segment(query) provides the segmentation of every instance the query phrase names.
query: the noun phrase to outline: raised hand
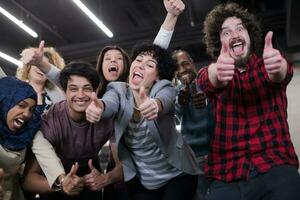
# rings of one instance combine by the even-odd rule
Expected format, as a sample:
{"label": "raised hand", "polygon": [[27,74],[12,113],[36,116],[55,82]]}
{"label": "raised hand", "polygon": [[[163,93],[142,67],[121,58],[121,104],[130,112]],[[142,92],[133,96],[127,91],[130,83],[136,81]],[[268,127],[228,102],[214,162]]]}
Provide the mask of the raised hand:
{"label": "raised hand", "polygon": [[87,121],[92,122],[90,123],[95,123],[100,121],[101,117],[104,107],[104,106],[101,100],[98,99],[96,94],[97,93],[93,92],[91,98],[92,101],[91,102],[89,106],[87,107],[86,112],[86,117]]}
{"label": "raised hand", "polygon": [[198,92],[194,94],[191,97],[191,101],[193,106],[197,109],[201,109],[205,107],[206,107],[207,103],[206,102],[206,97],[204,93],[202,92]]}
{"label": "raised hand", "polygon": [[185,8],[185,4],[181,1],[183,0],[164,0],[164,5],[168,13],[172,14],[176,16],[180,15],[183,11]]}
{"label": "raised hand", "polygon": [[26,65],[28,64],[38,66],[42,62],[44,54],[44,48],[45,42],[42,40],[40,43],[38,48],[31,48],[23,52],[23,54],[21,56],[21,61]]}
{"label": "raised hand", "polygon": [[278,50],[273,48],[272,42],[273,32],[271,31],[269,31],[265,37],[265,42],[263,54],[263,58],[265,66],[265,68],[268,74],[272,76],[273,75],[280,74],[282,69],[282,64],[284,59],[282,57],[279,51]]}
{"label": "raised hand", "polygon": [[216,68],[216,75],[217,79],[222,86],[229,84],[227,83],[233,79],[235,65],[234,67],[234,60],[229,54],[228,48],[226,46],[222,45],[221,53],[220,54],[216,63],[215,62]]}
{"label": "raised hand", "polygon": [[156,100],[152,98],[149,98],[146,94],[145,87],[142,86],[139,91],[139,97],[142,103],[140,105],[138,109],[143,117],[148,120],[152,120],[158,117],[159,108],[158,104]]}
{"label": "raised hand", "polygon": [[90,173],[84,176],[85,185],[91,190],[94,191],[98,191],[102,189],[104,187],[109,184],[108,177],[108,176],[103,174],[100,172],[93,166],[91,158],[90,160],[89,158],[88,165],[91,171]]}
{"label": "raised hand", "polygon": [[185,83],[185,86],[181,89],[180,90],[178,94],[178,103],[183,106],[188,104],[190,95],[189,86],[188,82],[186,85]]}
{"label": "raised hand", "polygon": [[67,174],[62,183],[63,189],[63,190],[67,195],[74,196],[79,194],[82,190],[84,186],[84,179],[80,177],[79,178],[76,174],[78,170],[79,166],[77,162],[76,162],[72,167],[69,173]]}

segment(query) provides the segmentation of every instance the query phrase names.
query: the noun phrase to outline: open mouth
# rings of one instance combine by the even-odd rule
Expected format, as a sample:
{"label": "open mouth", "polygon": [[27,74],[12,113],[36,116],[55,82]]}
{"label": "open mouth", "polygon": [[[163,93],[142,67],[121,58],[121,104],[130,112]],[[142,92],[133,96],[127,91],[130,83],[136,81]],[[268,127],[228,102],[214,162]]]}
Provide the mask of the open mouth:
{"label": "open mouth", "polygon": [[110,66],[108,70],[108,72],[118,72],[118,70],[117,66]]}
{"label": "open mouth", "polygon": [[132,81],[134,84],[138,84],[144,79],[144,75],[141,73],[136,71],[134,72],[133,73],[132,77]]}
{"label": "open mouth", "polygon": [[25,120],[20,118],[18,118],[14,120],[14,125],[16,129],[17,127],[17,129],[22,127],[25,122]]}
{"label": "open mouth", "polygon": [[244,52],[245,41],[241,39],[236,39],[238,40],[233,40],[230,44],[230,46],[233,52],[236,56],[239,56],[243,54]]}

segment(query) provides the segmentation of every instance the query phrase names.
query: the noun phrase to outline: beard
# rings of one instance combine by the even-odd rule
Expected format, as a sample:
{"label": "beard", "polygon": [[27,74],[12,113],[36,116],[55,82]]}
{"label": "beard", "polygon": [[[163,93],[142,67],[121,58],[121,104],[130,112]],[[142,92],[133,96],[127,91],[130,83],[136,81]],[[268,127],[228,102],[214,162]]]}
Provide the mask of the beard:
{"label": "beard", "polygon": [[235,67],[241,70],[245,70],[246,68],[246,66],[249,60],[250,56],[250,49],[244,57],[240,57],[240,58],[234,60],[234,63]]}

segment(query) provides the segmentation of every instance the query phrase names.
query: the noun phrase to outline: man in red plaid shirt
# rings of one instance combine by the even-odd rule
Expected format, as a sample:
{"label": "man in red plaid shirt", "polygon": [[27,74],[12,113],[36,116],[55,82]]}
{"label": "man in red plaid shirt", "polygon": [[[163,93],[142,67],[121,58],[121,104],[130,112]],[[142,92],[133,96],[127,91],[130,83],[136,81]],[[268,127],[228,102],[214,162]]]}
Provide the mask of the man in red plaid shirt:
{"label": "man in red plaid shirt", "polygon": [[228,200],[243,199],[255,200],[260,199],[300,200],[300,179],[298,171],[298,160],[290,136],[287,119],[287,106],[286,87],[292,78],[293,70],[291,66],[276,48],[272,47],[272,32],[266,33],[264,47],[261,38],[259,24],[248,11],[233,2],[215,7],[208,15],[204,23],[204,40],[207,46],[207,51],[216,61],[200,71],[197,83],[210,99],[214,107],[216,122],[215,132],[211,144],[211,150],[205,168],[206,175],[212,180],[207,199],[224,199]]}

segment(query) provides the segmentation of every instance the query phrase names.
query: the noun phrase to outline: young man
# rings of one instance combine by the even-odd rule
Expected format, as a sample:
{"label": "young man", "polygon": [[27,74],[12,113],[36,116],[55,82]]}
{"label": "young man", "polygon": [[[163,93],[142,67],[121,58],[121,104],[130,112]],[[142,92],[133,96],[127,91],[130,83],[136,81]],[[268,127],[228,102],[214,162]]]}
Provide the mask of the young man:
{"label": "young man", "polygon": [[[62,101],[56,104],[43,116],[43,120],[41,126],[41,131],[47,140],[52,144],[66,171],[71,171],[68,176],[79,177],[74,190],[77,195],[71,199],[101,199],[101,189],[107,185],[123,179],[121,163],[116,159],[116,166],[113,170],[106,174],[101,174],[99,171],[98,153],[101,148],[113,135],[113,119],[102,120],[96,123],[91,123],[86,120],[85,110],[92,103],[92,98],[96,98],[95,92],[99,84],[99,77],[96,71],[90,64],[82,62],[73,62],[68,65],[61,71],[59,80],[60,84],[66,95],[66,101]],[[36,165],[29,169],[26,176],[24,185],[26,189],[35,192],[49,192],[39,190],[40,179],[35,178],[37,173]],[[49,199],[69,199],[69,197],[63,193],[54,193],[47,195]],[[66,183],[66,177],[60,177],[57,184],[58,186],[62,186],[64,190],[70,186],[72,182]]]}
{"label": "young man", "polygon": [[261,48],[262,44],[259,25],[252,15],[235,3],[230,3],[223,5],[219,5],[208,14],[204,23],[204,37],[208,52],[217,61],[200,71],[197,82],[201,88],[211,100],[215,109],[216,119],[215,133],[211,145],[211,150],[205,170],[206,174],[212,181],[207,199],[249,199],[253,200],[260,199],[300,199],[300,178],[297,171],[298,165],[298,160],[290,137],[287,120],[287,106],[286,87],[293,75],[293,68],[280,53],[277,49],[272,48],[272,31],[266,35],[264,48]]}
{"label": "young man", "polygon": [[173,52],[173,58],[177,64],[177,70],[175,73],[175,82],[177,90],[177,96],[175,104],[176,108],[176,115],[180,118],[181,124],[181,132],[184,138],[193,150],[197,158],[199,168],[201,169],[202,173],[198,178],[198,184],[197,191],[196,195],[194,199],[199,200],[203,199],[206,193],[209,183],[205,177],[203,173],[203,169],[204,161],[209,151],[209,147],[210,139],[213,133],[214,129],[214,117],[211,108],[210,104],[206,104],[207,100],[205,94],[201,91],[197,91],[195,83],[195,79],[197,74],[197,70],[193,61],[189,54],[183,50],[177,50]]}

